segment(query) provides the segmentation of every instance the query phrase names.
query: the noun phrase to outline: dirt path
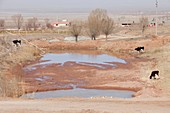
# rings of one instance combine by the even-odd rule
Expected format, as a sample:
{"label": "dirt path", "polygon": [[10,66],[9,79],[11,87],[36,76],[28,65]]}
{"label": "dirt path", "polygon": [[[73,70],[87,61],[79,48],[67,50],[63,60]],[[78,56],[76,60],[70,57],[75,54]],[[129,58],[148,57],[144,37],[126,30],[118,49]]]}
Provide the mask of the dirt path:
{"label": "dirt path", "polygon": [[170,109],[170,101],[169,101],[166,99],[157,99],[153,101],[154,100],[138,100],[134,99],[130,100],[108,99],[104,99],[100,98],[96,99],[80,99],[76,98],[74,99],[61,99],[41,100],[12,100],[8,101],[4,100],[0,101],[0,113],[48,113],[46,112],[55,113],[169,113]]}

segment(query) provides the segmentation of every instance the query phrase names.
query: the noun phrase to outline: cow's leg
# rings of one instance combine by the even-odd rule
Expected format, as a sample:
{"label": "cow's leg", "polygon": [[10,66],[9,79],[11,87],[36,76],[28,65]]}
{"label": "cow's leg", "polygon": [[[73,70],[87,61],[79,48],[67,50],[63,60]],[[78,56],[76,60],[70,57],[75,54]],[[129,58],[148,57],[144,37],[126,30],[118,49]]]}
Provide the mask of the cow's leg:
{"label": "cow's leg", "polygon": [[159,79],[159,75],[157,74],[155,74],[155,78],[158,79]]}

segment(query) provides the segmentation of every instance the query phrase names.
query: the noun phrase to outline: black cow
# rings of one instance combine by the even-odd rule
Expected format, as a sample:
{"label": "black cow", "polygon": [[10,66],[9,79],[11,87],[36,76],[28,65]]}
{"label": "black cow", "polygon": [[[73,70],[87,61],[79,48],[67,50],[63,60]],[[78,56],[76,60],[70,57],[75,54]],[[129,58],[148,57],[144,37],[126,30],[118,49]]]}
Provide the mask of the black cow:
{"label": "black cow", "polygon": [[[159,78],[159,71],[152,71],[151,76],[150,74],[150,79],[151,79],[154,78],[152,79],[157,79],[158,76]],[[156,78],[156,76],[157,76],[157,77]]]}
{"label": "black cow", "polygon": [[138,47],[134,49],[139,52],[144,51],[144,45],[143,47]]}
{"label": "black cow", "polygon": [[21,46],[21,40],[13,40],[13,43],[18,47],[20,43]]}

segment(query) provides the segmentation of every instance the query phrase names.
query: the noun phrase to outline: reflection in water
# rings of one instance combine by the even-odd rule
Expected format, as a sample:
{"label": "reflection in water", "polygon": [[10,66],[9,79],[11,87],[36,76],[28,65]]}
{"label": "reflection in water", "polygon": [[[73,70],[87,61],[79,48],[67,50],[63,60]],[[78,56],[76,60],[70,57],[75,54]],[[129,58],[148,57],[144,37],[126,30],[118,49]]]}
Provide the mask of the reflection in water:
{"label": "reflection in water", "polygon": [[68,97],[81,97],[85,98],[106,96],[107,97],[112,97],[127,98],[132,98],[132,94],[135,92],[130,91],[114,90],[102,90],[92,89],[88,89],[74,88],[76,89],[68,90],[60,90],[52,91],[42,92],[38,92],[33,95],[30,93],[31,94],[26,94],[21,97],[24,98],[53,98]]}
{"label": "reflection in water", "polygon": [[[70,53],[54,54],[48,53],[50,54],[46,54],[40,59],[43,61],[47,61],[45,62],[40,63],[40,65],[47,64],[57,63],[61,63],[62,65],[66,62],[71,62],[69,61],[79,63],[84,65],[88,65],[88,62],[90,66],[100,67],[102,65],[116,66],[114,64],[110,64],[107,62],[117,62],[121,63],[126,64],[126,61],[122,59],[117,58],[112,56],[106,55],[108,54],[94,55],[84,54]],[[95,65],[92,65],[93,64]]]}
{"label": "reflection in water", "polygon": [[[93,66],[99,68],[105,69],[110,66],[111,67],[115,67],[115,64],[112,63],[117,62],[125,64],[126,64],[126,61],[122,59],[117,58],[106,54],[94,55],[86,54],[68,53],[55,54],[47,53],[49,54],[45,54],[40,60],[41,63],[36,64],[26,67],[25,70],[28,71],[36,70],[36,66],[40,66],[41,68],[45,68],[47,64],[51,64],[56,63],[63,65],[69,62],[75,62],[78,64],[90,66]],[[131,98],[133,93],[132,91],[128,91],[112,90],[105,90],[89,89],[85,89],[77,88],[76,86],[72,85],[70,86],[74,89],[70,90],[59,90],[55,91],[39,92],[35,93],[34,98],[46,98],[65,97],[82,97],[86,98],[100,96],[116,97],[125,98]],[[43,76],[35,78],[35,80],[40,81],[51,79],[50,77],[46,76]],[[30,98],[32,94],[26,94],[21,97],[26,97]]]}
{"label": "reflection in water", "polygon": [[117,57],[107,55],[107,54],[94,55],[88,54],[69,53],[66,53],[56,54],[49,53],[44,55],[43,56],[40,60],[41,63],[36,64],[28,66],[25,69],[24,67],[25,71],[29,71],[36,70],[36,66],[41,66],[41,68],[45,68],[47,66],[45,65],[56,63],[61,64],[63,66],[65,63],[70,62],[74,62],[78,64],[89,66],[98,67],[96,68],[106,69],[108,67],[112,67],[112,68],[116,66],[116,65],[112,63],[116,62],[126,64],[127,62],[125,60],[117,58]]}
{"label": "reflection in water", "polygon": [[36,78],[35,79],[35,80],[40,81],[44,81],[47,80],[52,78],[49,76],[41,76]]}

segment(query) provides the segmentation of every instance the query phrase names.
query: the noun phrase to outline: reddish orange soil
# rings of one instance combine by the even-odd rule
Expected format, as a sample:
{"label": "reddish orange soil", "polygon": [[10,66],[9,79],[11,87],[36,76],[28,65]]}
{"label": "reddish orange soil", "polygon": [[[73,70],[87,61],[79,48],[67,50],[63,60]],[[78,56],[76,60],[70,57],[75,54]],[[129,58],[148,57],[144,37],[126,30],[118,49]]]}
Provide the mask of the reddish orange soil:
{"label": "reddish orange soil", "polygon": [[[59,64],[55,64],[47,65],[43,68],[38,66],[36,67],[37,69],[29,72],[25,72],[24,77],[27,84],[26,92],[40,91],[44,91],[62,89],[69,89],[73,88],[68,84],[74,84],[78,87],[85,88],[109,89],[130,90],[138,92],[133,96],[139,96],[143,95],[145,91],[150,90],[150,92],[147,92],[149,96],[157,96],[161,93],[160,89],[156,88],[154,85],[149,83],[142,79],[141,72],[140,68],[148,63],[148,61],[152,63],[154,68],[155,63],[154,59],[149,59],[140,57],[140,53],[134,52],[133,48],[140,46],[145,46],[146,50],[155,48],[160,47],[170,41],[169,37],[153,37],[155,38],[141,39],[138,40],[120,41],[105,42],[101,41],[84,41],[76,43],[62,42],[57,42],[51,43],[43,41],[37,40],[32,42],[40,47],[45,48],[54,52],[61,50],[88,50],[95,49],[107,52],[112,55],[122,58],[128,62],[127,64],[116,63],[117,67],[113,69],[109,67],[105,70],[98,68],[78,64],[74,62],[67,62],[62,66]],[[43,76],[49,76],[48,80],[43,78]],[[43,79],[42,81],[35,79],[37,78]],[[85,52],[81,51],[83,53]]]}
{"label": "reddish orange soil", "polygon": [[[31,85],[28,90],[29,91],[33,91],[31,90],[38,91],[54,90],[59,89],[68,89],[73,88],[68,84],[73,84],[77,85],[77,87],[89,88],[116,89],[123,89],[134,90],[136,91],[143,87],[143,82],[139,79],[139,75],[137,74],[134,76],[129,76],[135,74],[131,72],[137,72],[137,68],[136,66],[132,64],[137,62],[138,61],[131,60],[132,63],[124,64],[118,64],[117,62],[117,67],[113,69],[111,67],[107,67],[105,70],[98,68],[90,66],[81,65],[74,62],[67,62],[62,66],[58,64],[55,64],[47,65],[43,68],[39,66],[35,67],[38,69],[32,71],[26,72],[24,76],[25,76],[25,81]],[[127,83],[126,86],[116,85],[122,82],[126,82],[126,81],[130,82],[140,82],[140,85],[133,87],[131,83],[129,84]],[[37,78],[42,78],[43,80],[44,81],[36,80],[36,78]],[[43,79],[43,76],[48,76],[49,78],[47,79]],[[111,86],[106,85],[106,87],[105,84],[110,84]],[[126,72],[129,71],[128,73]]]}

